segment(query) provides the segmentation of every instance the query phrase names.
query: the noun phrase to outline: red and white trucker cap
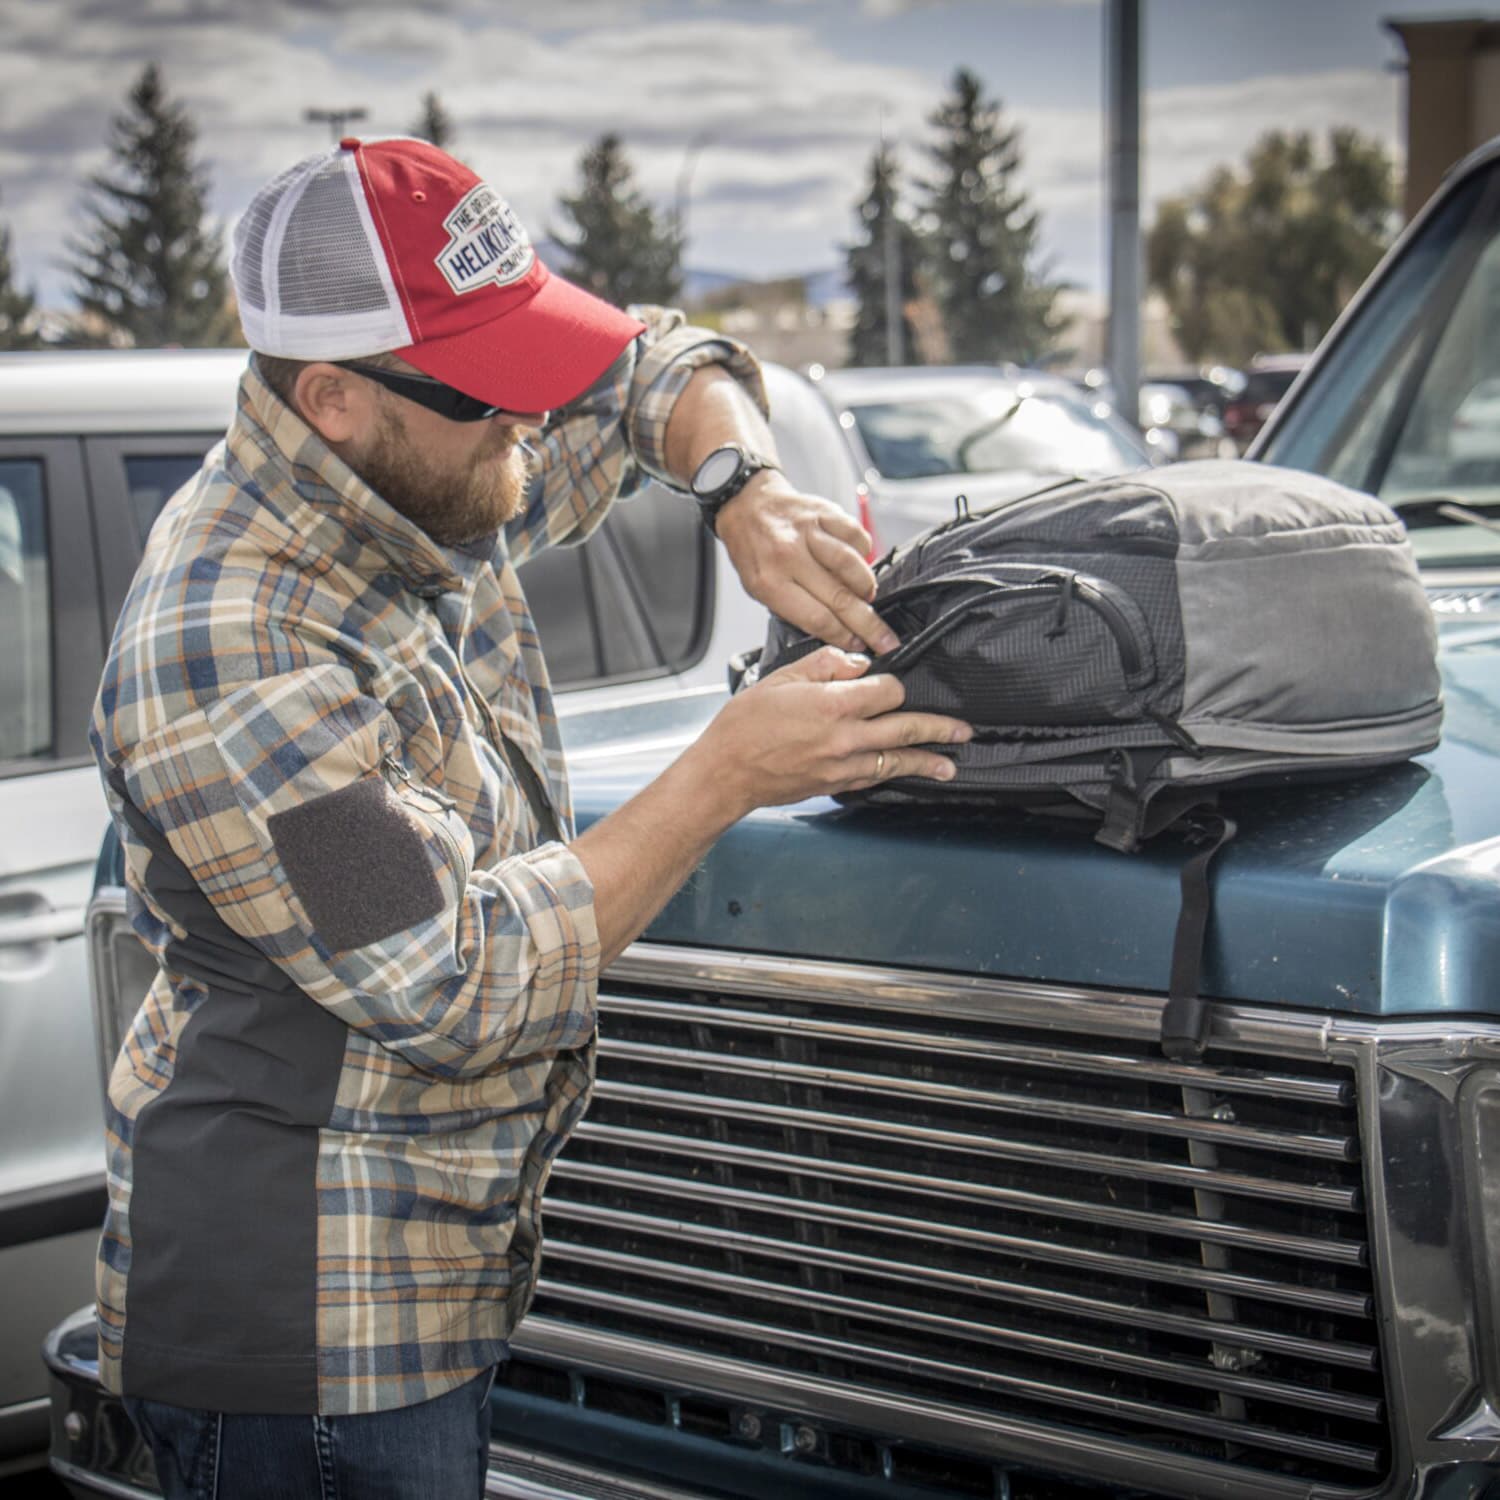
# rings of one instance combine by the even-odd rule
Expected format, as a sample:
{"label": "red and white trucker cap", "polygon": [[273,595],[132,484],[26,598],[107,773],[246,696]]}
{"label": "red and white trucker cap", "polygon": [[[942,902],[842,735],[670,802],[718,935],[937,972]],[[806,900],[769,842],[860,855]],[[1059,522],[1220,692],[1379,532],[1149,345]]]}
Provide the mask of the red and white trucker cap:
{"label": "red and white trucker cap", "polygon": [[497,191],[452,157],[426,142],[404,137],[367,142],[351,138],[296,165],[260,190],[234,231],[231,269],[244,333],[252,350],[300,360],[348,360],[391,351],[421,371],[489,404],[524,413],[565,406],[601,376],[645,325],[546,269],[508,204]]}

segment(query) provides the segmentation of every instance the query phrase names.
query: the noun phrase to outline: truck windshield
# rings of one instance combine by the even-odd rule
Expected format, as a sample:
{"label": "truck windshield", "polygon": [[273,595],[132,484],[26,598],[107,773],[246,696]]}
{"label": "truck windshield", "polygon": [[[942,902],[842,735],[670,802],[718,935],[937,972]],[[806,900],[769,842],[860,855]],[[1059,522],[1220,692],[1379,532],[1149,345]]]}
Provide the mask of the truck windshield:
{"label": "truck windshield", "polygon": [[1374,494],[1407,513],[1414,548],[1424,568],[1500,564],[1500,530],[1461,519],[1457,511],[1500,517],[1500,261],[1500,165],[1492,165],[1461,183],[1396,261],[1293,401],[1292,406],[1253,455],[1261,460],[1321,473]]}

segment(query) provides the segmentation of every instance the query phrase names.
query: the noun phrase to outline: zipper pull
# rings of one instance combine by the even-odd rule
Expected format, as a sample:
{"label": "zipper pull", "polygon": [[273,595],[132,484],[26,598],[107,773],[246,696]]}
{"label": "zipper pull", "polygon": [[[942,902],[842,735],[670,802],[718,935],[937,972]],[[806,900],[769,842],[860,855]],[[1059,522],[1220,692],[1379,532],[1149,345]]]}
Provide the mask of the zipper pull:
{"label": "zipper pull", "polygon": [[1180,723],[1163,713],[1147,709],[1145,713],[1177,747],[1198,758],[1202,757],[1204,753],[1203,747]]}
{"label": "zipper pull", "polygon": [[408,770],[389,752],[381,761],[381,765],[393,773],[400,782],[418,796],[427,798],[436,803],[445,811],[457,811],[457,802],[430,786],[416,782]]}
{"label": "zipper pull", "polygon": [[1055,579],[1059,592],[1057,608],[1051,625],[1045,633],[1047,639],[1052,639],[1066,633],[1070,621],[1071,605],[1074,594],[1074,580],[1071,574],[1057,574]]}

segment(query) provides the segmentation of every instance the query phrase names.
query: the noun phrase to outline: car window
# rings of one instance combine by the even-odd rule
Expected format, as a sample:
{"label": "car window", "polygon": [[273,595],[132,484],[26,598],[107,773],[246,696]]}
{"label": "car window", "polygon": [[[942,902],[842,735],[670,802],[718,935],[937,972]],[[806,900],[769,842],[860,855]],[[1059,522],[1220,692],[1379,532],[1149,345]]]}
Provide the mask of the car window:
{"label": "car window", "polygon": [[969,456],[970,466],[994,471],[1015,468],[1054,469],[1082,473],[1111,472],[1144,464],[1147,456],[1137,451],[1084,404],[1049,396],[1031,396],[1021,405],[1011,420],[974,444]]}
{"label": "car window", "polygon": [[684,669],[697,658],[708,621],[711,551],[694,503],[654,483],[614,505],[603,528],[580,548],[547,548],[519,570],[554,685],[577,688],[595,681],[634,677]]}
{"label": "car window", "polygon": [[554,687],[578,686],[604,675],[583,549],[574,547],[556,547],[543,550],[527,561],[519,572]]}
{"label": "car window", "polygon": [[157,455],[128,455],[124,459],[130,505],[138,537],[143,545],[155,519],[167,500],[201,468],[201,458],[189,454],[173,453]]}
{"label": "car window", "polygon": [[850,408],[879,474],[891,479],[1019,469],[1087,473],[1113,472],[1143,465],[1148,460],[1086,405],[1052,395],[1020,396],[1015,390],[997,389],[980,393],[901,402],[860,404]]}
{"label": "car window", "polygon": [[640,590],[640,605],[654,636],[660,664],[678,667],[688,664],[698,639],[705,609],[705,534],[694,501],[652,483],[635,495],[616,503],[606,524],[619,543]]}
{"label": "car window", "polygon": [[1382,491],[1390,499],[1449,491],[1469,501],[1500,503],[1500,403],[1495,394],[1495,367],[1500,364],[1500,353],[1490,335],[1500,317],[1500,239],[1497,235],[1482,252],[1416,387],[1411,405],[1385,466]]}
{"label": "car window", "polygon": [[[704,533],[693,503],[653,483],[615,507],[606,525],[624,556],[618,566],[630,569],[631,578],[620,581],[614,571],[590,565],[605,539],[597,536],[580,548],[549,548],[524,564],[521,575],[555,687],[581,687],[594,681],[679,669],[689,664],[699,643],[707,605]],[[190,453],[126,454],[124,461],[132,518],[142,545],[164,503],[200,468],[201,458]]]}
{"label": "car window", "polygon": [[1275,404],[1290,388],[1298,372],[1294,370],[1254,371],[1247,376],[1241,400],[1252,405]]}
{"label": "car window", "polygon": [[0,643],[0,762],[48,756],[53,749],[51,611],[47,525],[42,463],[29,459],[0,459]]}
{"label": "car window", "polygon": [[807,493],[826,497],[848,510],[853,504],[857,478],[847,454],[847,446],[833,414],[824,407],[822,397],[809,391],[804,399],[773,402],[772,417],[781,467],[791,482]]}
{"label": "car window", "polygon": [[[1357,321],[1323,361],[1294,406],[1257,455],[1267,461],[1319,472],[1397,504],[1445,496],[1472,508],[1500,507],[1500,349],[1491,335],[1500,320],[1500,171],[1472,178],[1449,197],[1367,300]],[[1409,523],[1417,556],[1426,567],[1500,560],[1500,537],[1482,527],[1414,513]]]}

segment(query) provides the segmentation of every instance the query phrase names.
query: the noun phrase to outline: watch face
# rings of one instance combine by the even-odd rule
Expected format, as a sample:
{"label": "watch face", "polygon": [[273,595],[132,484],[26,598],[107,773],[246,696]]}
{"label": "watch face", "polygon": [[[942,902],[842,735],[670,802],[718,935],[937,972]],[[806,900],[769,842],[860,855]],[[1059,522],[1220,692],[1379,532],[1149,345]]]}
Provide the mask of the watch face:
{"label": "watch face", "polygon": [[699,466],[692,480],[692,491],[699,496],[710,497],[730,482],[739,469],[742,462],[742,454],[735,448],[720,448],[709,454]]}

